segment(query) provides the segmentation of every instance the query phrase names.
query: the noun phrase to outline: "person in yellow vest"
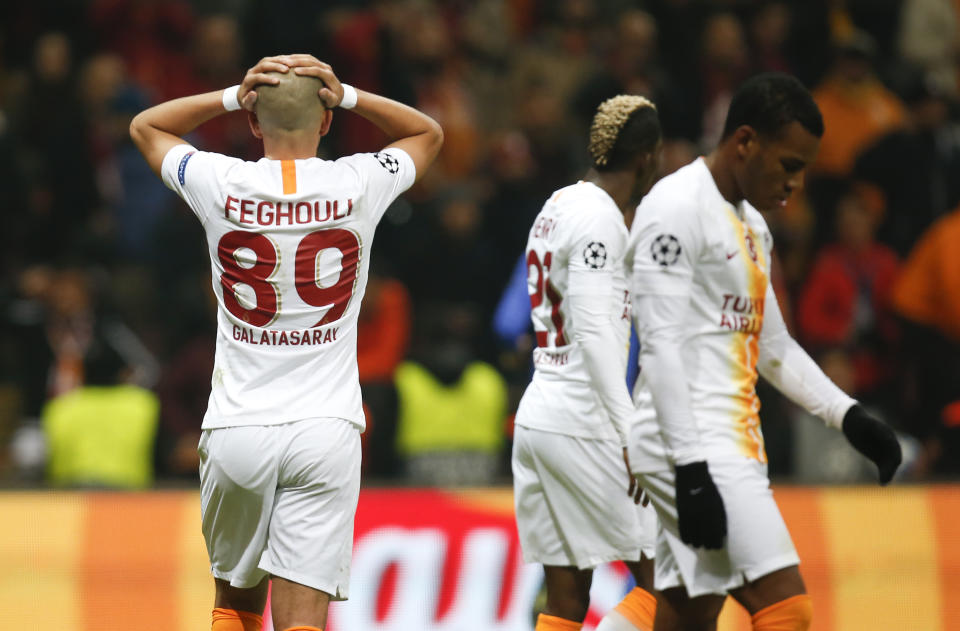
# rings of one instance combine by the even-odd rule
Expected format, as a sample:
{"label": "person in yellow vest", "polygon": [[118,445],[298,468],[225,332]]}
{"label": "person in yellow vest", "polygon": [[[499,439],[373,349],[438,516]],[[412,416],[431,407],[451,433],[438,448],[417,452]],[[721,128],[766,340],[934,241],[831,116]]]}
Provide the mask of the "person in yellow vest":
{"label": "person in yellow vest", "polygon": [[433,350],[432,361],[418,362],[409,359],[398,366],[395,376],[398,398],[397,448],[404,460],[409,478],[416,483],[453,485],[462,484],[488,484],[494,481],[504,440],[504,422],[507,412],[507,386],[504,379],[493,366],[472,358],[461,343],[448,342]]}
{"label": "person in yellow vest", "polygon": [[159,417],[159,401],[153,393],[141,387],[123,382],[124,363],[113,349],[102,342],[95,342],[84,359],[84,385],[54,398],[43,408],[42,423],[48,447],[47,478],[52,485],[136,489],[148,488],[153,482],[153,452]]}

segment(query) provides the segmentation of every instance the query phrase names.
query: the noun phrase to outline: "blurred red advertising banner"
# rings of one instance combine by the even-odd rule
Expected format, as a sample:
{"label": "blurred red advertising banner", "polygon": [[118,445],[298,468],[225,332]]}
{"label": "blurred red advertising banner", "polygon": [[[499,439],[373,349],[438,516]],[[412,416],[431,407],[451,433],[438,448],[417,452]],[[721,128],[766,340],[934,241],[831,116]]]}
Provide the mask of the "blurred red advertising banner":
{"label": "blurred red advertising banner", "polygon": [[[201,631],[209,628],[214,589],[200,531],[199,496],[193,491],[156,492],[2,492],[0,500],[0,627],[13,630],[127,631],[133,619],[139,631]],[[530,631],[542,576],[539,566],[522,564],[513,516],[511,491],[506,488],[470,491],[363,489],[356,521],[350,600],[333,604],[327,631]],[[892,487],[776,487],[774,492],[801,558],[801,569],[816,610],[811,631],[871,631],[878,629],[937,631],[960,630],[960,484]],[[585,631],[592,630],[602,615],[616,604],[629,586],[629,577],[618,564],[596,569]],[[717,631],[750,631],[749,616],[728,601]],[[271,631],[268,615],[264,631]]]}
{"label": "blurred red advertising banner", "polygon": [[[513,515],[512,495],[506,490],[441,491],[437,490],[366,490],[362,493],[355,526],[355,540],[349,601],[333,604],[327,631],[410,631],[448,631],[472,629],[498,631],[528,631],[532,628],[534,603],[543,581],[540,566],[523,563]],[[600,569],[594,583],[595,600],[588,622],[591,628],[604,611],[615,605],[626,591],[628,576],[623,568],[612,566]]]}

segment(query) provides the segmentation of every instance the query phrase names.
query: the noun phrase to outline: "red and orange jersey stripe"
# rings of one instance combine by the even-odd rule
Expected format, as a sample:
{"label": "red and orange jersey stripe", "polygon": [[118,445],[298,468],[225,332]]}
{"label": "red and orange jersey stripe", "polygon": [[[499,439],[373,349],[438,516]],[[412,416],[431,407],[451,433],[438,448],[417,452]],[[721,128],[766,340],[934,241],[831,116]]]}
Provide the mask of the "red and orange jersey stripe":
{"label": "red and orange jersey stripe", "polygon": [[[755,333],[738,332],[732,335],[730,353],[733,359],[733,364],[730,377],[739,395],[737,408],[732,419],[738,432],[741,452],[746,456],[764,463],[767,462],[759,419],[760,402],[755,390],[758,377],[756,366],[759,352],[759,336]],[[728,209],[728,218],[736,234],[743,260],[752,261],[746,265],[748,294],[760,304],[764,300],[768,283],[766,254],[756,234],[739,219],[732,209]],[[756,315],[762,328],[763,315],[762,311]]]}

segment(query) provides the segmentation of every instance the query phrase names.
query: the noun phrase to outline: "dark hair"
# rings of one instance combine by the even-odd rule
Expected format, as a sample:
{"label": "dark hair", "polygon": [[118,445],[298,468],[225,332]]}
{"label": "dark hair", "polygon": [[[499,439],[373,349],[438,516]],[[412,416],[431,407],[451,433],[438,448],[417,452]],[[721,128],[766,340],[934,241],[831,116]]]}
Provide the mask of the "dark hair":
{"label": "dark hair", "polygon": [[84,384],[90,386],[106,386],[115,385],[120,382],[121,372],[127,365],[116,350],[103,339],[95,339],[87,351],[83,359],[84,373]]}
{"label": "dark hair", "polygon": [[727,116],[721,141],[727,139],[741,126],[746,125],[756,130],[758,134],[766,136],[776,136],[788,124],[795,121],[801,124],[808,132],[819,138],[824,134],[824,126],[820,110],[810,93],[802,83],[793,76],[781,73],[763,73],[750,78],[742,84],[733,97]]}
{"label": "dark hair", "polygon": [[653,151],[660,139],[662,134],[660,122],[657,110],[651,105],[635,107],[617,133],[613,144],[605,154],[605,160],[603,164],[599,164],[600,160],[594,159],[594,166],[597,170],[606,172],[619,170],[627,166],[638,154]]}

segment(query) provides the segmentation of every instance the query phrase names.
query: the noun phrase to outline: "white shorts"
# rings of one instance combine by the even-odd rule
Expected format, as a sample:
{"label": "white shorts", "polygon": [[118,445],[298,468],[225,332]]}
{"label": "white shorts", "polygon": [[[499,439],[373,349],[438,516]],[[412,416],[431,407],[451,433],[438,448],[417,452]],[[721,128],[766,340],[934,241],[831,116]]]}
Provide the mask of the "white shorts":
{"label": "white shorts", "polygon": [[773,497],[765,464],[746,458],[708,459],[708,468],[723,500],[727,519],[727,535],[725,547],[719,550],[694,549],[682,543],[678,532],[673,471],[638,474],[657,511],[661,526],[657,539],[655,570],[655,585],[660,590],[684,585],[690,597],[725,593],[777,570],[799,564],[799,559],[788,531]]}
{"label": "white shorts", "polygon": [[230,427],[203,431],[199,446],[202,512],[202,528],[214,576],[242,589],[254,586],[269,574],[329,593],[334,601],[347,599],[354,519],[359,494],[361,454],[359,427],[341,419],[310,419],[282,425]]}
{"label": "white shorts", "polygon": [[639,561],[641,552],[651,559],[655,551],[656,516],[652,508],[636,506],[626,493],[628,480],[621,449],[616,441],[587,439],[516,426],[512,458],[515,511],[522,551],[526,562],[554,566],[574,566],[585,569],[616,560]]}

